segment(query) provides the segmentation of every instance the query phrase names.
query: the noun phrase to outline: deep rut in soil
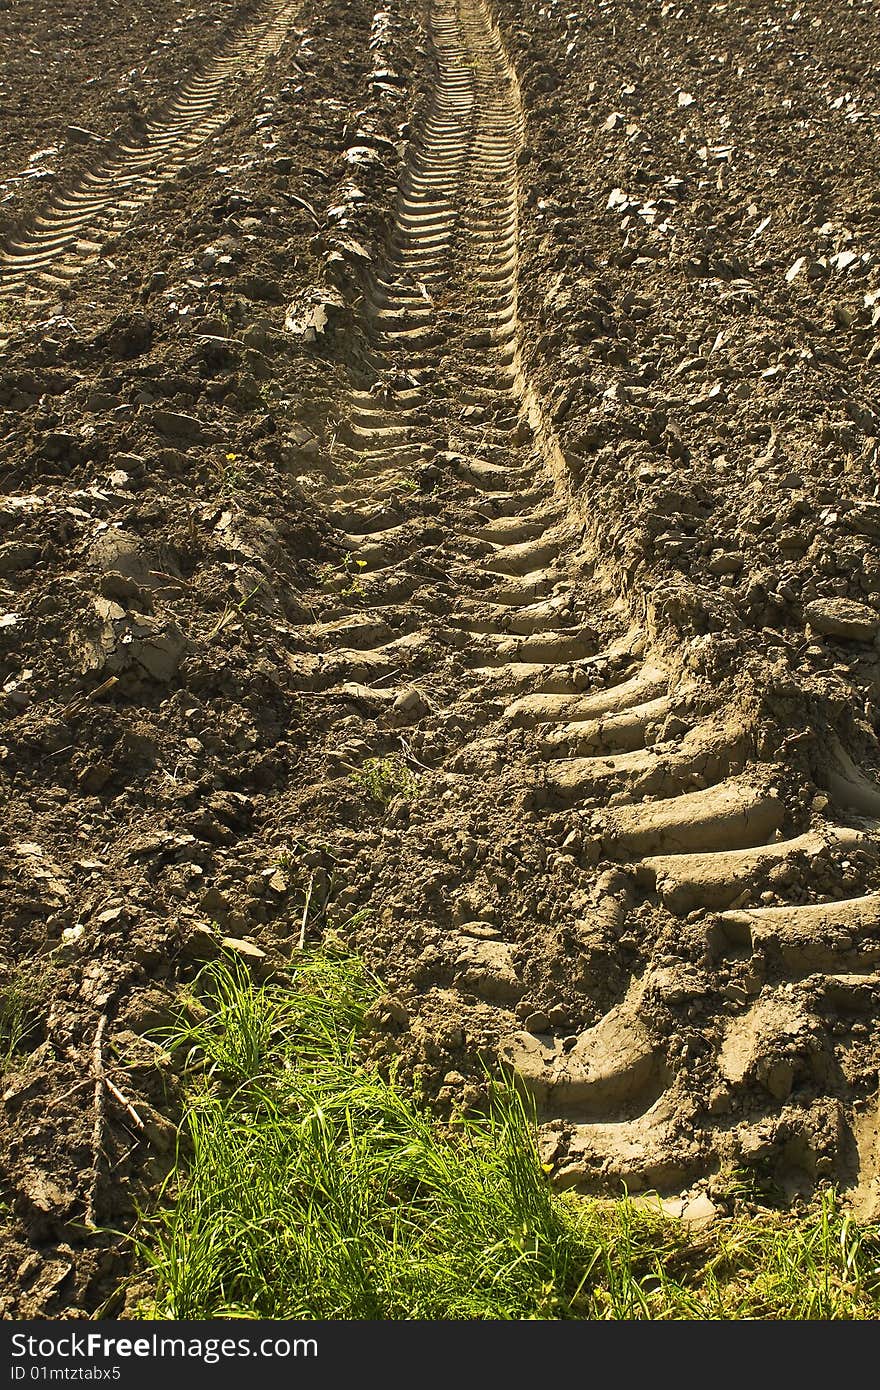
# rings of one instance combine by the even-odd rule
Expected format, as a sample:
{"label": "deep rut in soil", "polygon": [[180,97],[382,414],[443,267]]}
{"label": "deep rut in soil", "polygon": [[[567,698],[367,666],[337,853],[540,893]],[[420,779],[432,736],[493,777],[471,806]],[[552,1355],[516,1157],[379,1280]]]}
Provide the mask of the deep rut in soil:
{"label": "deep rut in soil", "polygon": [[201,69],[183,81],[174,95],[148,118],[120,138],[100,144],[100,153],[76,182],[55,192],[20,235],[0,248],[0,332],[3,326],[2,301],[52,302],[78,273],[99,257],[105,240],[128,225],[137,212],[150,202],[162,184],[174,179],[207,139],[222,127],[227,117],[227,97],[230,86],[244,70],[252,71],[279,50],[298,8],[298,0],[272,0],[231,33],[217,53],[206,59]]}
{"label": "deep rut in soil", "polygon": [[[596,1024],[575,1034],[535,1012],[526,1031],[517,1031],[511,1011],[522,997],[524,966],[542,950],[542,932],[507,939],[496,917],[459,924],[445,951],[457,989],[497,1013],[501,1057],[535,1095],[544,1118],[546,1150],[560,1182],[676,1185],[744,1152],[735,1124],[786,1104],[796,1080],[806,1083],[814,1120],[792,1121],[787,1167],[816,1175],[813,1129],[833,1126],[841,1070],[824,1030],[823,1005],[855,1009],[880,957],[880,898],[872,894],[831,902],[840,877],[863,889],[877,864],[867,804],[845,759],[834,785],[842,815],[798,833],[784,797],[785,765],[757,752],[758,737],[748,718],[701,696],[603,583],[603,558],[588,553],[565,465],[521,368],[517,312],[518,160],[523,126],[517,83],[487,8],[480,0],[444,0],[431,12],[437,82],[426,120],[412,144],[385,259],[367,294],[369,389],[353,390],[334,456],[345,476],[318,493],[346,534],[345,599],[307,634],[313,649],[299,667],[303,689],[336,690],[375,708],[404,709],[423,692],[449,725],[480,734],[450,750],[445,762],[450,818],[464,824],[476,803],[507,807],[523,836],[537,818],[563,828],[552,874],[556,891],[586,904],[573,946],[573,971],[614,958],[621,987]],[[418,466],[459,479],[441,524],[398,520],[395,502]],[[682,1048],[678,1030],[698,1020],[713,987],[721,1047],[714,1061],[693,1034]],[[638,917],[661,923],[657,948],[643,938],[641,962],[628,955]],[[765,881],[787,905],[742,909],[758,881]],[[694,1076],[711,1095],[714,1114],[696,1121]],[[528,918],[528,899],[505,915]],[[809,997],[791,990],[813,976]],[[587,993],[608,995],[588,977]],[[467,904],[467,867],[458,889]],[[422,558],[434,541],[434,568]]]}

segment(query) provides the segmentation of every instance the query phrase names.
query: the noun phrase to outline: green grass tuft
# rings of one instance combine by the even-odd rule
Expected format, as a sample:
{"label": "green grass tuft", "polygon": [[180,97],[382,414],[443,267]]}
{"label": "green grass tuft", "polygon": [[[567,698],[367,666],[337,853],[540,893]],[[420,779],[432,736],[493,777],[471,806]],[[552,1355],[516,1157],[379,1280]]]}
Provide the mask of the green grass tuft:
{"label": "green grass tuft", "polygon": [[412,801],[418,793],[420,779],[399,756],[390,756],[385,758],[369,758],[358,771],[352,774],[352,781],[364,790],[376,802],[384,808],[388,806],[395,797],[400,796]]}
{"label": "green grass tuft", "polygon": [[15,1066],[32,1047],[43,1025],[52,966],[43,959],[38,962],[32,961],[10,968],[0,983],[0,1075]]}
{"label": "green grass tuft", "polygon": [[490,1319],[875,1318],[880,1310],[880,1237],[874,1228],[858,1228],[828,1193],[806,1219],[768,1213],[765,1220],[724,1222],[693,1238],[681,1225],[631,1203],[590,1200],[552,1192],[538,1158],[534,1117],[512,1088],[498,1084],[486,1115],[443,1127],[390,1080],[365,1066],[360,1038],[380,985],[356,959],[318,955],[298,966],[290,984],[255,985],[241,967],[214,963],[204,971],[165,1044],[185,1058],[192,1092],[176,1165],[157,1212],[142,1223],[136,1244],[154,1292],[137,1310],[140,1317],[199,1319],[229,1316],[308,1319]]}

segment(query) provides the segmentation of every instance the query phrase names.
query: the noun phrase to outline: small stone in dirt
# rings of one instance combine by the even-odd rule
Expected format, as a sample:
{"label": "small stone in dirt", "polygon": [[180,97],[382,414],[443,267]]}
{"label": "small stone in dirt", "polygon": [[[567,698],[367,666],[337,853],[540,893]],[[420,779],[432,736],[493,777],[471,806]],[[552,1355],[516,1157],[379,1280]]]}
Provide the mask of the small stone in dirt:
{"label": "small stone in dirt", "polygon": [[868,642],[880,632],[880,614],[868,606],[845,598],[815,599],[805,606],[805,616],[811,630],[824,635]]}
{"label": "small stone in dirt", "polygon": [[738,552],[724,552],[710,558],[707,564],[708,573],[718,576],[725,575],[732,575],[737,573],[744,567],[744,556]]}
{"label": "small stone in dirt", "polygon": [[524,1027],[527,1032],[535,1034],[541,1034],[549,1032],[551,1027],[550,1020],[545,1012],[538,1010],[529,1014],[524,1021]]}
{"label": "small stone in dirt", "polygon": [[24,1285],[35,1276],[42,1266],[42,1262],[39,1256],[35,1252],[31,1252],[18,1268],[17,1273],[17,1277],[20,1284]]}
{"label": "small stone in dirt", "polygon": [[500,936],[497,928],[483,920],[475,920],[475,921],[462,924],[460,930],[463,935],[479,939],[488,940],[496,939]]}
{"label": "small stone in dirt", "polygon": [[200,440],[204,433],[202,424],[196,417],[180,412],[174,412],[162,409],[157,409],[152,412],[151,420],[154,427],[161,434],[173,437],[183,437],[195,440]]}
{"label": "small stone in dirt", "polygon": [[279,868],[266,875],[266,886],[268,890],[277,895],[282,896],[286,894],[289,890],[289,882],[287,877]]}
{"label": "small stone in dirt", "polygon": [[522,986],[514,967],[511,946],[505,942],[462,937],[461,948],[456,964],[455,984],[462,988],[467,989],[486,999],[499,1000],[515,1000],[522,992]]}
{"label": "small stone in dirt", "polygon": [[430,707],[423,693],[416,686],[402,691],[398,694],[393,703],[392,708],[396,714],[413,718],[417,718],[429,711]]}
{"label": "small stone in dirt", "polygon": [[245,964],[258,971],[263,968],[267,959],[267,953],[251,942],[237,937],[223,937],[220,943],[222,948],[233,953]]}

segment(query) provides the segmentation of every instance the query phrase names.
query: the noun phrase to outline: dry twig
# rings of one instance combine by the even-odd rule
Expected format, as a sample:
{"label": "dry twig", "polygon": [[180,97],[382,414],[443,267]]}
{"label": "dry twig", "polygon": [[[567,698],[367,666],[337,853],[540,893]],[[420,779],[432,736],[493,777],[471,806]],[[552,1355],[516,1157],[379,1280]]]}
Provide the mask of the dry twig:
{"label": "dry twig", "polygon": [[137,1111],[115,1084],[107,1077],[104,1078],[107,1089],[125,1111],[138,1129],[143,1130],[145,1129],[144,1121]]}
{"label": "dry twig", "polygon": [[104,1012],[99,1020],[92,1049],[92,1072],[94,1084],[94,1097],[93,1104],[94,1114],[92,1134],[93,1167],[92,1178],[86,1206],[85,1221],[87,1226],[93,1229],[98,1229],[95,1217],[96,1198],[100,1175],[105,1123],[105,1094],[106,1080],[104,1070],[103,1051],[104,1037],[108,1022],[108,1016]]}
{"label": "dry twig", "polygon": [[300,936],[299,941],[299,950],[303,952],[305,945],[306,933],[314,883],[314,873],[311,873],[303,911]]}

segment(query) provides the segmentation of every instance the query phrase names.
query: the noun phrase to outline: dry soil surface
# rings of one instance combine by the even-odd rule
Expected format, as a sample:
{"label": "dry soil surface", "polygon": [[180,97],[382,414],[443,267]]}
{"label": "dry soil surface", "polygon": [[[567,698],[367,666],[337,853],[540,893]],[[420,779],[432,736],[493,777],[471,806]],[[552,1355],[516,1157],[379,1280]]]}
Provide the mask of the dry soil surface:
{"label": "dry soil surface", "polygon": [[286,0],[99,6],[0,0],[0,553],[2,1081],[3,1297],[7,1317],[120,1312],[127,1248],[115,1235],[154,1194],[173,1156],[181,1079],[154,1035],[203,961],[225,954],[265,979],[305,946],[340,940],[363,954],[388,985],[372,1020],[375,1064],[396,1064],[442,1116],[483,1102],[487,1071],[512,1071],[537,1100],[543,1158],[559,1186],[724,1199],[734,1169],[791,1197],[833,1178],[872,1202],[880,1037],[880,413],[880,257],[878,11],[872,0],[687,4],[486,0]]}

